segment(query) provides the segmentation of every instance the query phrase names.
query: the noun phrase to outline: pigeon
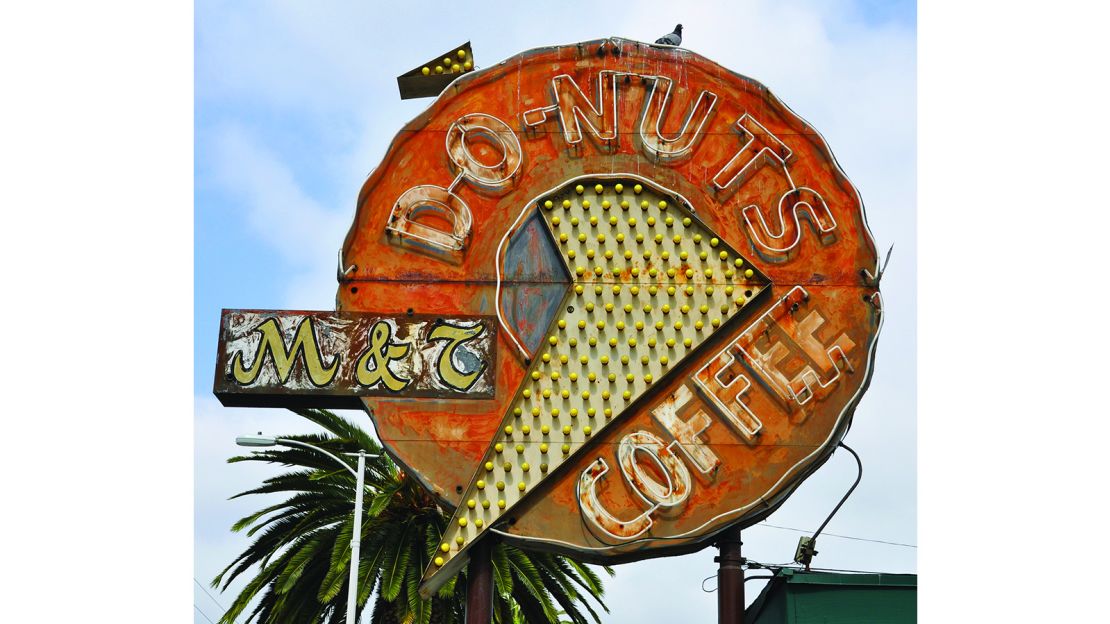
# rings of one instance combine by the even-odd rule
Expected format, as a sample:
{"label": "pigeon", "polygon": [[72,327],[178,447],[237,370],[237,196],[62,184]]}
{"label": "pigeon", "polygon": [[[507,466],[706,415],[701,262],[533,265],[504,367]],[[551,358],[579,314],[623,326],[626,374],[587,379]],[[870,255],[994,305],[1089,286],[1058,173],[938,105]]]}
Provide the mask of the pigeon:
{"label": "pigeon", "polygon": [[681,44],[682,40],[682,32],[683,26],[679,24],[675,27],[674,31],[656,40],[655,43],[664,45],[677,46]]}

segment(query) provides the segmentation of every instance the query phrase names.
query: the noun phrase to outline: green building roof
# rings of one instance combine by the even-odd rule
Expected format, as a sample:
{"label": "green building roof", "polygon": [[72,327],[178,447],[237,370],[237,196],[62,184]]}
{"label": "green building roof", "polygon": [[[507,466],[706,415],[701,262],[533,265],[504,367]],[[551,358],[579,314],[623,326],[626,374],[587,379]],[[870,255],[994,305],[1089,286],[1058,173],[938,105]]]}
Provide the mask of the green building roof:
{"label": "green building roof", "polygon": [[745,622],[749,624],[853,624],[863,622],[871,624],[899,624],[916,622],[916,596],[917,576],[913,574],[872,574],[805,572],[798,570],[782,569],[769,582],[746,612]]}

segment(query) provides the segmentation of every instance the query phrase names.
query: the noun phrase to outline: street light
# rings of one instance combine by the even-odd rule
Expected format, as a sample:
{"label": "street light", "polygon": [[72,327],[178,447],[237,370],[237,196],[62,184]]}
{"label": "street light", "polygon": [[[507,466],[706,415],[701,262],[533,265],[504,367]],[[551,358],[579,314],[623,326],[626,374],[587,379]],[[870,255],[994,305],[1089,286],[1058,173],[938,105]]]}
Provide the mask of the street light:
{"label": "street light", "polygon": [[254,436],[240,436],[236,438],[236,443],[241,446],[252,447],[268,447],[278,445],[303,447],[317,451],[333,459],[356,477],[356,487],[353,530],[351,544],[351,559],[346,620],[347,624],[354,624],[357,600],[357,582],[361,537],[361,521],[363,501],[365,458],[376,458],[381,456],[366,453],[360,449],[358,453],[348,453],[347,455],[359,457],[357,472],[339,457],[324,449],[314,445],[290,439],[263,436],[259,434]]}

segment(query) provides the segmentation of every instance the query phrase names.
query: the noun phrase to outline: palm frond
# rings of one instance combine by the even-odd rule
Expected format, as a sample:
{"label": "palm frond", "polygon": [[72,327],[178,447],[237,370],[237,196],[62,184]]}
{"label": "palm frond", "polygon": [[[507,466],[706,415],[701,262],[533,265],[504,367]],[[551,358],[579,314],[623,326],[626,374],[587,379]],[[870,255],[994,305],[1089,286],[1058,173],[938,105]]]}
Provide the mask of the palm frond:
{"label": "palm frond", "polygon": [[[257,462],[283,466],[286,470],[235,496],[278,495],[285,499],[241,518],[230,527],[253,541],[211,581],[212,587],[226,590],[239,576],[252,574],[219,622],[229,624],[239,619],[254,600],[258,602],[245,621],[262,624],[307,623],[347,624],[345,615],[352,539],[359,539],[361,555],[358,567],[358,605],[363,606],[376,594],[370,622],[435,624],[459,621],[465,609],[465,570],[451,579],[429,600],[420,599],[418,589],[422,571],[438,549],[449,515],[423,487],[394,464],[371,435],[352,421],[323,410],[296,410],[301,416],[321,427],[325,433],[279,436],[322,447],[335,454],[361,450],[381,456],[366,460],[366,495],[361,536],[352,536],[352,513],[355,478],[326,455],[302,447],[271,448],[228,459],[228,463]],[[591,568],[557,555],[527,552],[504,544],[494,544],[490,554],[494,580],[494,620],[505,624],[559,622],[561,614],[576,624],[600,621],[586,598],[593,598],[604,610],[602,578]],[[340,455],[353,468],[358,464]]]}

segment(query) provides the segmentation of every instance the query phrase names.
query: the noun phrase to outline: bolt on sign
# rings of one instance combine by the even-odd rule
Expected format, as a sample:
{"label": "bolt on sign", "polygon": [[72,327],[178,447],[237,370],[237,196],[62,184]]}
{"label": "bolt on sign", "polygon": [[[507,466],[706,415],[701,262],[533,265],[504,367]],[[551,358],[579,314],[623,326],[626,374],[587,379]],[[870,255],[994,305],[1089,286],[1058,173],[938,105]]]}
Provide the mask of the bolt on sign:
{"label": "bolt on sign", "polygon": [[455,511],[436,551],[428,555],[421,592],[428,595],[462,568],[475,541],[494,538],[603,564],[698,550],[729,525],[750,526],[768,515],[832,454],[869,382],[882,315],[877,255],[858,194],[821,136],[760,84],[686,50],[617,38],[533,50],[454,80],[426,111],[404,127],[359,193],[354,223],[340,251],[337,313],[225,311],[215,390],[225,404],[362,404],[390,454]]}

